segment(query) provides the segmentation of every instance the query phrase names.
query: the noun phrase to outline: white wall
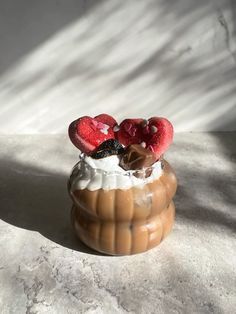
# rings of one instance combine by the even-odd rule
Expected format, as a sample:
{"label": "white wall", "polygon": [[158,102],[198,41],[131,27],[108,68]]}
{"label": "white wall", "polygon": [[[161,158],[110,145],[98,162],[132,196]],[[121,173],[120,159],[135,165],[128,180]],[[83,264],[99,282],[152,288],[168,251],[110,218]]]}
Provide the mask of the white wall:
{"label": "white wall", "polygon": [[38,1],[34,0],[8,0],[0,4],[0,134],[13,133],[65,133],[69,122],[82,115],[95,115],[104,111],[113,115],[120,121],[126,117],[148,117],[156,115],[168,117],[173,123],[177,131],[236,130],[236,0],[155,0],[135,1],[105,0],[101,1],[63,0]]}

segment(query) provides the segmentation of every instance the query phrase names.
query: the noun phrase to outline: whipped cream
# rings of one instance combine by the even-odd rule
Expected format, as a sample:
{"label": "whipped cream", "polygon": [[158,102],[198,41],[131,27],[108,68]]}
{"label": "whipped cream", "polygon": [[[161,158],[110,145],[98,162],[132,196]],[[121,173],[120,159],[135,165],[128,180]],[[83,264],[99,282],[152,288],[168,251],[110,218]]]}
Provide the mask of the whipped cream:
{"label": "whipped cream", "polygon": [[109,190],[112,189],[128,189],[132,187],[138,187],[142,188],[144,184],[150,183],[158,179],[162,175],[162,171],[161,162],[157,161],[152,167],[152,172],[150,176],[146,178],[137,178],[133,173],[136,171],[126,171],[119,166],[119,158],[116,154],[105,158],[98,159],[94,159],[90,157],[86,156],[82,156],[80,162],[76,164],[72,172],[71,177],[71,191],[79,189],[87,189],[93,191],[99,189]]}

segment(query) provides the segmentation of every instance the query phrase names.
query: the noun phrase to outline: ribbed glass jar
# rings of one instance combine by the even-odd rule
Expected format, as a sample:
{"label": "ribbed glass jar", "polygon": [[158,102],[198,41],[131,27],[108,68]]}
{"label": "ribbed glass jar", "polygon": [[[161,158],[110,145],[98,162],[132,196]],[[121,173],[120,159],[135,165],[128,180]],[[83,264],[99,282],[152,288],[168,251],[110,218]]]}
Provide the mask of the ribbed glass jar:
{"label": "ribbed glass jar", "polygon": [[[68,190],[73,202],[72,211],[72,223],[77,236],[88,246],[100,252],[112,255],[127,255],[144,252],[158,245],[166,236],[171,230],[174,222],[175,212],[175,208],[172,199],[175,194],[177,186],[177,182],[175,174],[168,162],[163,159],[161,163],[160,173],[157,177],[153,176],[146,176],[155,171],[154,166],[136,171],[127,171],[124,173],[120,173],[91,168],[84,160],[82,154],[80,160],[74,167],[68,182]],[[98,189],[96,187],[99,180],[104,183]],[[114,182],[119,182],[118,188],[114,188]],[[111,188],[109,188],[109,182],[113,182]],[[122,189],[122,181],[124,185]]]}

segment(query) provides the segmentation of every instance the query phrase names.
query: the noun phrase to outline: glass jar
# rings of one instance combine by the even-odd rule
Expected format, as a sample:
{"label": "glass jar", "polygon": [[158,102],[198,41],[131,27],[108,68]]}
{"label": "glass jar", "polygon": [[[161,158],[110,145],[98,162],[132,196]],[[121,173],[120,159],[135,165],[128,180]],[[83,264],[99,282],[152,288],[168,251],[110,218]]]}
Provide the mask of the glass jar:
{"label": "glass jar", "polygon": [[83,154],[82,154],[79,161],[74,167],[68,182],[68,190],[73,202],[71,214],[73,227],[78,237],[88,246],[100,252],[112,255],[127,255],[144,252],[156,246],[168,235],[172,228],[174,222],[175,212],[175,207],[172,199],[175,194],[177,186],[177,182],[175,174],[168,162],[165,160],[160,161],[157,168],[156,164],[151,167],[135,171],[126,171],[123,173],[112,171],[106,171],[99,169],[95,169],[85,162]]}

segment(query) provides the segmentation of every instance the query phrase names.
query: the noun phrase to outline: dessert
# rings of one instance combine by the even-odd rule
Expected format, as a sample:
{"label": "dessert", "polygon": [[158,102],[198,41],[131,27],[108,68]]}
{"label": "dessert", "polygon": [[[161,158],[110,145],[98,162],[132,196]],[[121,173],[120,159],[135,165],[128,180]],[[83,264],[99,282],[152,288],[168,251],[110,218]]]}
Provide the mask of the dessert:
{"label": "dessert", "polygon": [[71,215],[74,228],[77,235],[85,244],[98,251],[113,255],[125,255],[143,252],[159,244],[171,230],[174,221],[175,209],[172,199],[175,194],[177,185],[176,177],[171,167],[163,157],[163,153],[167,150],[173,139],[173,127],[167,119],[155,117],[148,120],[140,119],[125,119],[119,126],[114,118],[105,114],[93,118],[89,117],[82,117],[72,122],[69,128],[69,135],[72,142],[81,152],[79,161],[73,168],[68,184],[68,190],[73,202]]}

